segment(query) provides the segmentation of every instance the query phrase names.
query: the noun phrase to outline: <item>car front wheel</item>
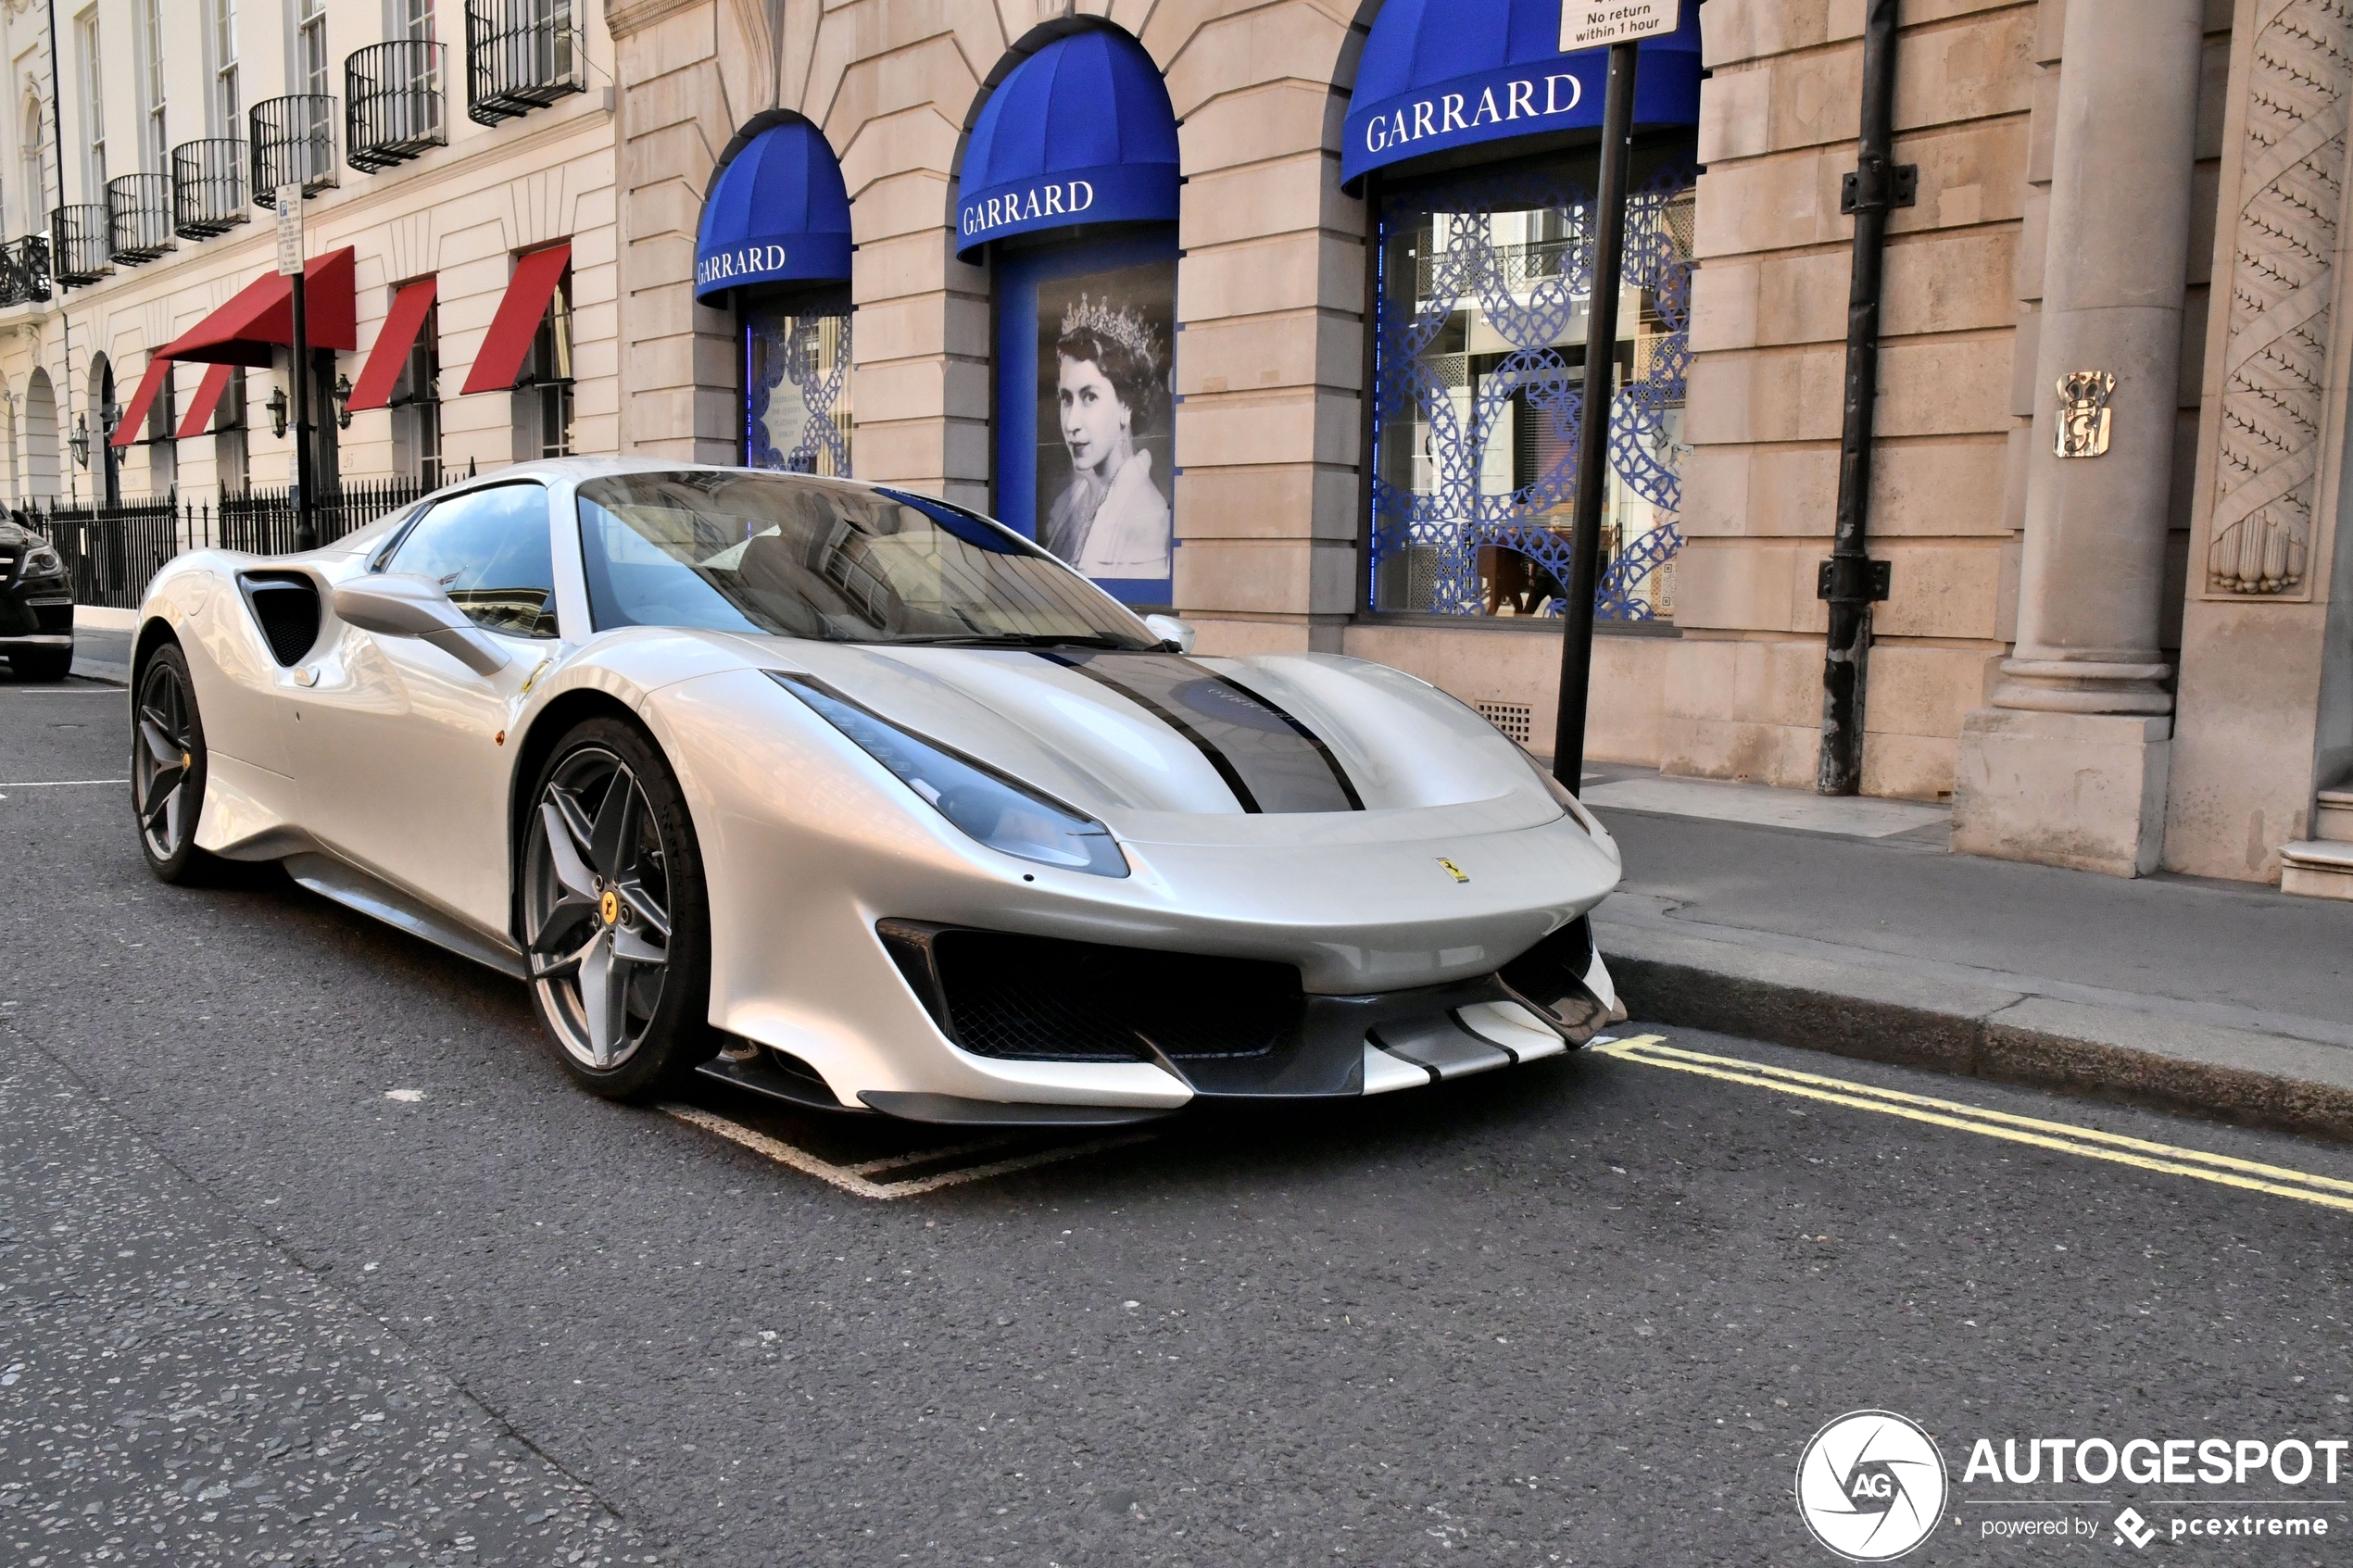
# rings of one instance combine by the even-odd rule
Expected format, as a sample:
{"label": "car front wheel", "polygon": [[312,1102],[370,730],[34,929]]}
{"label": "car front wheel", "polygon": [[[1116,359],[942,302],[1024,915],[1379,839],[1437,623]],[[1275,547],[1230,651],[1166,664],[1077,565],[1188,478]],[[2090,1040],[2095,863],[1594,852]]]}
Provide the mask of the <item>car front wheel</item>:
{"label": "car front wheel", "polygon": [[131,769],[132,800],[143,851],[154,875],[167,883],[182,883],[199,876],[212,859],[195,846],[207,782],[208,758],[203,725],[188,668],[180,647],[167,643],[152,655],[140,674],[133,705]]}
{"label": "car front wheel", "polygon": [[707,1022],[710,961],[707,905],[698,850],[682,791],[658,749],[633,725],[601,717],[578,725],[559,744],[537,781],[525,834],[519,916],[536,1005],[573,1080],[599,1097],[628,1100],[651,1097],[713,1053],[717,1042]]}

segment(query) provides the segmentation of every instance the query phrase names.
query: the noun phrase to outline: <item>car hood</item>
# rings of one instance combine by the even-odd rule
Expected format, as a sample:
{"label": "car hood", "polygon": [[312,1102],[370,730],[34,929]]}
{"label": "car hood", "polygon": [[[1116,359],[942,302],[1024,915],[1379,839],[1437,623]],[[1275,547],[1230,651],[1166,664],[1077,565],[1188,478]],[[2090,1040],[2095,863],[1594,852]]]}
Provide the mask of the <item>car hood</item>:
{"label": "car hood", "polygon": [[753,667],[805,674],[895,724],[970,756],[1107,822],[1138,842],[1374,842],[1433,833],[1501,832],[1558,820],[1564,813],[1527,754],[1463,703],[1400,671],[1357,659],[1314,654],[1218,659],[1159,652],[863,646],[720,633],[688,633],[732,646]]}

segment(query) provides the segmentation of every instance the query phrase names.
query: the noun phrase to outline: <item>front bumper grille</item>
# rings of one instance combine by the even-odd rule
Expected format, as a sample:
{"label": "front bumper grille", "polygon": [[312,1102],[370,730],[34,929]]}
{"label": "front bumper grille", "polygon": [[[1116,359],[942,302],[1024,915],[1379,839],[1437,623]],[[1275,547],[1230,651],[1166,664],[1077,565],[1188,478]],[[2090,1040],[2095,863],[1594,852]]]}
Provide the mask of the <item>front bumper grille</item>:
{"label": "front bumper grille", "polygon": [[1303,1003],[1298,971],[1285,964],[1160,952],[983,931],[947,929],[933,934],[930,944],[937,992],[950,1037],[973,1053],[1000,1059],[1076,1061],[1151,1061],[1157,1055],[1184,1060],[1265,1056],[1296,1028]]}
{"label": "front bumper grille", "polygon": [[[1365,996],[1306,996],[1294,966],[1265,961],[1181,954],[886,919],[876,930],[898,968],[947,1038],[975,1056],[1032,1061],[1156,1063],[1187,1082],[1199,1097],[1243,1098],[1344,1097],[1362,1094],[1367,1042],[1419,1062],[1429,1051],[1404,1042],[1438,1043],[1470,1033],[1456,1015],[1461,1009],[1516,1002],[1532,1008],[1573,1045],[1590,1038],[1607,1012],[1580,982],[1592,956],[1589,928],[1582,920],[1553,935],[1501,972],[1441,985]],[[1485,1051],[1499,1064],[1512,1054],[1489,1046]]]}

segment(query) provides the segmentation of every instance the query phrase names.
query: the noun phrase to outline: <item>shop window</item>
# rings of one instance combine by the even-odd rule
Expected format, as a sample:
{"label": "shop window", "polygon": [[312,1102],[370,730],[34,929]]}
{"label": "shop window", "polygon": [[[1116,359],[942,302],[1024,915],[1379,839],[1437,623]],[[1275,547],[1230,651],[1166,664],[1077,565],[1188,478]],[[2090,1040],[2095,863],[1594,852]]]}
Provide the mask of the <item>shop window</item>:
{"label": "shop window", "polygon": [[516,460],[570,456],[574,452],[573,326],[571,295],[573,278],[568,267],[554,289],[535,331],[517,391]]}
{"label": "shop window", "polygon": [[[1369,603],[1376,611],[1522,617],[1558,615],[1568,576],[1593,257],[1593,159],[1590,152],[1491,172],[1393,184],[1378,192]],[[1680,502],[1695,170],[1682,153],[1637,155],[1635,190],[1629,203],[1618,342],[1609,346],[1615,368],[1597,616],[1617,621],[1671,621]]]}
{"label": "shop window", "polygon": [[437,307],[428,307],[390,396],[396,470],[431,489],[443,484],[441,399],[437,333]]}
{"label": "shop window", "polygon": [[1177,245],[1173,228],[1153,223],[1111,238],[1000,249],[995,270],[997,325],[997,460],[995,508],[1000,521],[1033,537],[1123,602],[1151,609],[1171,604],[1175,469],[1173,370]]}
{"label": "shop window", "polygon": [[851,475],[849,373],[851,362],[852,320],[847,287],[762,297],[738,290],[737,311],[743,388],[742,460],[749,467],[843,477]]}

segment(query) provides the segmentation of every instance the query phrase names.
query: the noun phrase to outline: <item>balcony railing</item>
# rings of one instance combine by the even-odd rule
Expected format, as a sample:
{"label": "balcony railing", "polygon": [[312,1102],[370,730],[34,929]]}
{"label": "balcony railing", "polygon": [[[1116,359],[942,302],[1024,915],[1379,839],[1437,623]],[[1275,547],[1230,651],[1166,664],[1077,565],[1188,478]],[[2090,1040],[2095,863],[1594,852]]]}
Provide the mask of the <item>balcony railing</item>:
{"label": "balcony railing", "polygon": [[183,238],[201,239],[217,235],[251,220],[246,193],[247,146],[242,139],[211,138],[182,143],[171,151],[174,231]]}
{"label": "balcony railing", "polygon": [[355,169],[371,174],[416,157],[431,148],[447,144],[442,84],[444,44],[423,40],[397,40],[359,48],[346,58],[346,160]]}
{"label": "balcony railing", "polygon": [[487,127],[586,89],[585,31],[577,17],[585,0],[465,0],[469,84],[469,118]]}
{"label": "balcony railing", "polygon": [[34,233],[0,246],[0,307],[48,301],[51,297],[50,254],[47,238]]}
{"label": "balcony railing", "polygon": [[114,261],[133,265],[144,264],[177,248],[172,228],[173,200],[171,179],[169,175],[143,173],[117,177],[107,182],[107,202],[110,217],[110,255]]}
{"label": "balcony railing", "polygon": [[249,112],[252,201],[274,208],[279,185],[299,183],[307,195],[337,184],[334,148],[334,99],[326,94],[293,94],[257,103]]}
{"label": "balcony railing", "polygon": [[67,287],[83,286],[111,275],[114,270],[111,250],[111,215],[107,204],[67,205],[54,209],[51,215],[54,280]]}

